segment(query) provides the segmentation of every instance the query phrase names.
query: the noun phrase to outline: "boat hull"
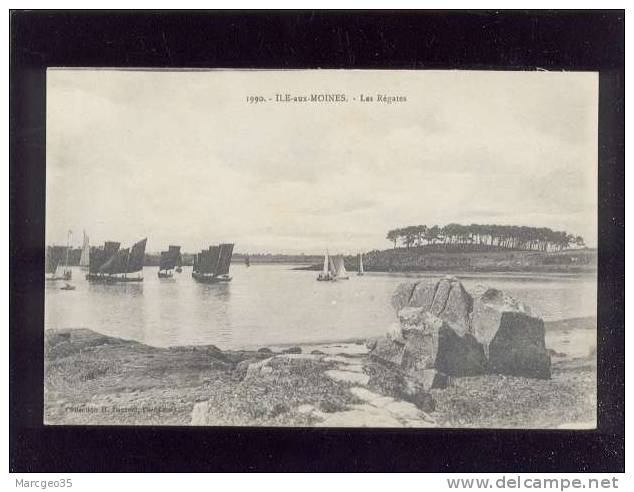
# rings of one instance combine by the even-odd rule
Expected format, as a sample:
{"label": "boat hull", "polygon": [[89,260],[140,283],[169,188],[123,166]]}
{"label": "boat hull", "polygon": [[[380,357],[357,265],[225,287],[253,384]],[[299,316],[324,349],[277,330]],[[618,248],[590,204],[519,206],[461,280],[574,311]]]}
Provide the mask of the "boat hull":
{"label": "boat hull", "polygon": [[116,277],[105,275],[91,274],[87,274],[85,278],[91,282],[98,283],[111,284],[118,283],[139,282],[143,282],[143,277]]}
{"label": "boat hull", "polygon": [[173,273],[163,272],[159,271],[158,274],[158,278],[173,278]]}
{"label": "boat hull", "polygon": [[212,275],[206,275],[193,272],[192,274],[192,278],[201,283],[205,283],[210,284],[215,283],[228,282],[232,280],[232,277],[225,275],[216,276]]}
{"label": "boat hull", "polygon": [[336,281],[337,279],[336,277],[332,276],[329,274],[321,274],[315,279],[318,281],[324,282],[327,281]]}

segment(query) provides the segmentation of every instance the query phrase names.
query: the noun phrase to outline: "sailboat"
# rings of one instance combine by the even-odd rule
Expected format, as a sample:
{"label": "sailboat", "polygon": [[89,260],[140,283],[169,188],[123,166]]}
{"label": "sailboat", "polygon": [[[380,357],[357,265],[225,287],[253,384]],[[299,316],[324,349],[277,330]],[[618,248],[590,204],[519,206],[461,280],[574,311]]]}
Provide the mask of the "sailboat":
{"label": "sailboat", "polygon": [[85,276],[89,281],[106,283],[127,282],[138,282],[143,281],[142,271],[144,263],[145,251],[147,238],[136,243],[130,248],[120,249],[120,242],[106,241],[103,247],[91,249],[89,268],[89,273]]}
{"label": "sailboat", "polygon": [[330,256],[327,250],[324,257],[323,268],[316,279],[319,281],[329,281],[350,279],[344,264],[344,260],[342,255],[336,255]]}
{"label": "sailboat", "polygon": [[61,271],[60,264],[61,266],[66,252],[66,248],[59,246],[48,246],[46,250],[45,261],[45,275],[46,280],[54,281],[61,280],[65,280]]}
{"label": "sailboat", "polygon": [[228,275],[232,256],[234,244],[230,243],[224,243],[217,246],[211,246],[206,250],[202,250],[194,259],[194,265],[192,273],[192,277],[198,282],[205,283],[228,282],[233,278]]}
{"label": "sailboat", "polygon": [[322,270],[317,277],[317,281],[332,281],[336,280],[336,275],[335,277],[333,265],[327,250],[324,257],[324,261]]}
{"label": "sailboat", "polygon": [[82,250],[80,258],[79,265],[83,270],[88,269],[89,265],[90,249],[89,242],[89,238],[83,230],[83,241]]}
{"label": "sailboat", "polygon": [[72,271],[70,267],[70,246],[72,231],[69,230],[68,233],[67,246],[63,249],[63,253],[57,264],[54,272],[53,279],[72,280]]}
{"label": "sailboat", "polygon": [[357,275],[362,276],[364,275],[363,258],[362,254],[360,252],[358,255],[358,271]]}
{"label": "sailboat", "polygon": [[160,265],[159,264],[158,278],[172,278],[174,273],[170,270],[173,270],[178,264],[180,268],[180,260],[181,256],[180,251],[180,246],[174,246],[170,245],[167,251],[161,252]]}
{"label": "sailboat", "polygon": [[248,255],[245,258],[245,265],[247,268],[250,267],[250,259]]}
{"label": "sailboat", "polygon": [[331,262],[333,266],[335,278],[340,279],[349,279],[349,275],[345,268],[344,259],[342,255],[331,256]]}

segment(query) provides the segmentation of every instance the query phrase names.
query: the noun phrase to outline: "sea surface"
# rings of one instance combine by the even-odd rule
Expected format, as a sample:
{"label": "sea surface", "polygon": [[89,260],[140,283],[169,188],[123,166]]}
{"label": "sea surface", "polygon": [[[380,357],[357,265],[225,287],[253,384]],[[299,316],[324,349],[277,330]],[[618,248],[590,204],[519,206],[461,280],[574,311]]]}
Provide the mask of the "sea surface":
{"label": "sea surface", "polygon": [[[422,274],[368,273],[361,277],[351,273],[350,279],[333,282],[319,282],[315,280],[317,272],[292,270],[298,265],[253,265],[249,267],[233,264],[231,268],[232,282],[209,285],[196,283],[191,276],[191,267],[186,267],[172,279],[158,279],[156,267],[144,267],[144,282],[106,285],[88,283],[81,269],[75,267],[71,283],[77,287],[74,291],[60,290],[64,282],[46,281],[45,312],[46,329],[67,328],[88,328],[103,334],[129,339],[156,346],[213,344],[223,349],[253,348],[279,344],[337,341],[381,335],[397,320],[389,300],[397,285],[407,279],[443,277],[439,274]],[[469,290],[478,285],[496,287],[527,303],[547,321],[596,315],[596,276],[590,275],[509,273],[501,274],[470,274],[456,275]]]}

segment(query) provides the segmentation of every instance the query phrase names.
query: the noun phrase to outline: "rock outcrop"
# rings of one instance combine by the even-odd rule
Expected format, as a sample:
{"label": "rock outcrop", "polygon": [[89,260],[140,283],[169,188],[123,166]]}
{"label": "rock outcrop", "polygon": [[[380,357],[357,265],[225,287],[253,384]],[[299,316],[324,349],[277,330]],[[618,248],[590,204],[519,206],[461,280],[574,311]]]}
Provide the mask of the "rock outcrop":
{"label": "rock outcrop", "polygon": [[435,369],[449,376],[466,376],[486,373],[488,369],[487,363],[482,345],[460,325],[453,325],[421,307],[405,307],[398,312],[400,327],[398,331],[392,329],[386,337],[377,341],[375,348],[370,353],[371,357],[398,367],[411,374],[418,374],[427,369]]}
{"label": "rock outcrop", "polygon": [[372,345],[370,356],[372,360],[404,374],[406,379],[427,390],[447,384],[447,376],[472,376],[492,372],[511,375],[540,378],[550,378],[550,357],[545,347],[543,321],[532,314],[529,307],[496,289],[480,289],[473,298],[456,278],[448,277],[436,281],[428,282],[424,281],[401,284],[394,293],[392,303],[397,313],[399,323],[391,327],[386,336]]}
{"label": "rock outcrop", "polygon": [[488,289],[480,292],[474,301],[471,323],[471,328],[475,337],[483,346],[489,361],[491,371],[496,373],[547,379],[550,378],[550,355],[545,346],[545,333],[543,320],[533,315],[531,309],[525,304],[496,289]]}

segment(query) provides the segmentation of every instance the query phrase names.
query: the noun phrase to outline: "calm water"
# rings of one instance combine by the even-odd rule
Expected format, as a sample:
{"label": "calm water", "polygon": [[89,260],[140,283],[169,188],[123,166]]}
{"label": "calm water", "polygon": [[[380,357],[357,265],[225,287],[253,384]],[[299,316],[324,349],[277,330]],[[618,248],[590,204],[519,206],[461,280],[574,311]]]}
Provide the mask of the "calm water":
{"label": "calm water", "polygon": [[[293,271],[289,265],[255,265],[249,268],[242,265],[231,265],[232,282],[212,285],[199,284],[191,278],[191,266],[171,279],[157,279],[157,267],[145,267],[143,283],[105,285],[88,283],[80,269],[74,269],[72,282],[76,287],[75,291],[61,291],[62,282],[46,282],[46,328],[88,328],[104,334],[135,340],[155,346],[214,344],[221,348],[249,348],[285,343],[340,340],[383,334],[396,319],[389,300],[397,284],[408,278],[442,276],[413,274],[368,274],[336,282],[315,282],[316,271]],[[529,304],[547,320],[594,315],[596,311],[596,281],[594,276],[575,276],[552,274],[471,274],[459,277],[468,290],[480,284],[499,288]]]}

